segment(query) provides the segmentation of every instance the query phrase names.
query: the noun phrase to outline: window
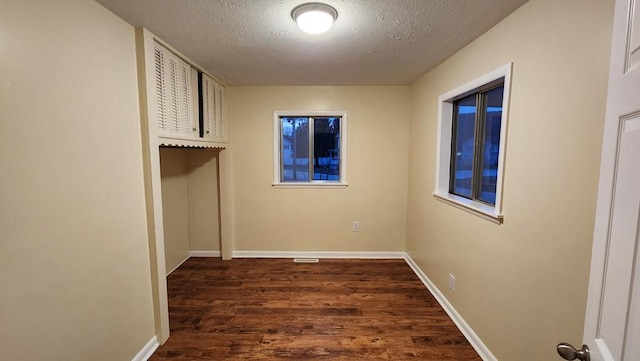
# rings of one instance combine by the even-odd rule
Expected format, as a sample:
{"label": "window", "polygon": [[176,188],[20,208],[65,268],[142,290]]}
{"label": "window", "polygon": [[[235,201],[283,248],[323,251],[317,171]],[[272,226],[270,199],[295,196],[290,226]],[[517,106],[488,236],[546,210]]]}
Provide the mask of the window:
{"label": "window", "polygon": [[274,112],[274,132],[276,136],[274,142],[274,186],[346,186],[346,112]]}
{"label": "window", "polygon": [[459,196],[493,205],[495,205],[498,158],[500,139],[504,79],[500,79],[492,89],[475,93],[454,101],[453,105],[454,109],[452,132],[452,150],[450,160],[450,183],[449,192]]}
{"label": "window", "polygon": [[506,133],[506,126],[508,102],[508,92],[510,84],[511,63],[493,72],[440,96],[439,101],[438,161],[436,172],[436,189],[434,194],[437,198],[475,213],[498,223],[502,222],[501,204],[502,174]]}

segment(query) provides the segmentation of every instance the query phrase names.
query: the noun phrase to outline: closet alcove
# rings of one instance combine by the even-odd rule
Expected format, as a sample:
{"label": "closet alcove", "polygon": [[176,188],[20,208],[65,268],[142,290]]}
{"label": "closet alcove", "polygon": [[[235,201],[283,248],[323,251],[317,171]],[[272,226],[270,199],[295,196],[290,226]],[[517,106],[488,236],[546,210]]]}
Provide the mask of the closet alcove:
{"label": "closet alcove", "polygon": [[136,44],[140,101],[141,127],[149,249],[150,270],[156,338],[161,345],[166,341],[170,334],[166,276],[189,257],[220,257],[228,261],[233,255],[232,215],[230,197],[232,193],[231,189],[225,106],[225,85],[176,49],[144,28],[136,28]]}
{"label": "closet alcove", "polygon": [[165,262],[167,275],[177,268],[191,255],[199,255],[220,256],[220,207],[219,170],[218,161],[219,149],[207,149],[163,146],[159,147],[165,258]]}

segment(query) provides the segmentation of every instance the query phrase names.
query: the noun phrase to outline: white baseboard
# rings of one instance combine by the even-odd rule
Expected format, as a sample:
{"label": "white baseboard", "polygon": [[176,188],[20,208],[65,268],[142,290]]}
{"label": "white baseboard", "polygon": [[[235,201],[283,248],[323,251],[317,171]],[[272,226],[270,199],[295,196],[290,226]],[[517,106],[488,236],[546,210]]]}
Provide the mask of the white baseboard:
{"label": "white baseboard", "polygon": [[219,251],[190,251],[189,253],[189,257],[221,257],[221,252]]}
{"label": "white baseboard", "polygon": [[404,258],[407,263],[413,270],[422,282],[436,299],[463,334],[482,359],[485,361],[497,361],[497,358],[493,355],[489,349],[455,309],[441,292],[413,260],[407,253]]}
{"label": "white baseboard", "polygon": [[138,353],[132,360],[133,361],[147,361],[152,355],[159,346],[159,343],[157,342],[157,338],[158,337],[154,336],[153,337]]}
{"label": "white baseboard", "polygon": [[220,251],[190,251],[188,256],[176,266],[169,272],[168,271],[167,276],[171,274],[173,272],[178,268],[191,257],[221,257],[221,255]]}
{"label": "white baseboard", "polygon": [[321,259],[338,258],[363,259],[404,259],[406,252],[361,252],[317,251],[313,252],[299,251],[233,251],[233,258],[317,258]]}

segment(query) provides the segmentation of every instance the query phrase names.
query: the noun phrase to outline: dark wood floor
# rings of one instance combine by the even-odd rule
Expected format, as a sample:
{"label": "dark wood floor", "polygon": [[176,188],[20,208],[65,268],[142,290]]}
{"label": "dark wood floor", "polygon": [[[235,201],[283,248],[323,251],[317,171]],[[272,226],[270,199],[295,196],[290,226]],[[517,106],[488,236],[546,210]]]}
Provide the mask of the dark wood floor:
{"label": "dark wood floor", "polygon": [[171,335],[167,342],[156,351],[150,360],[308,360],[482,360],[406,263],[402,260],[323,260],[315,264],[293,263],[291,259],[235,259],[227,262],[214,258],[191,258],[168,277],[169,308]]}

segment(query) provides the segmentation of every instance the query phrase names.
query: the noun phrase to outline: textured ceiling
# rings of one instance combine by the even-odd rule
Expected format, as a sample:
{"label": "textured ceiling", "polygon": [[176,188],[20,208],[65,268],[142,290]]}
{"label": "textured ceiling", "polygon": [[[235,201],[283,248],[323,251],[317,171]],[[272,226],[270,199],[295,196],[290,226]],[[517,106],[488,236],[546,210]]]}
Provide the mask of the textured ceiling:
{"label": "textured ceiling", "polygon": [[170,44],[228,85],[389,85],[410,84],[496,24],[527,1],[525,0],[324,0],[339,12],[337,21],[329,32],[319,35],[308,35],[299,30],[290,15],[293,8],[308,1],[300,0],[96,0],[134,26],[143,26]]}

